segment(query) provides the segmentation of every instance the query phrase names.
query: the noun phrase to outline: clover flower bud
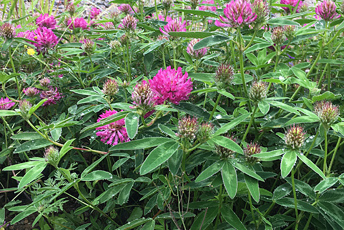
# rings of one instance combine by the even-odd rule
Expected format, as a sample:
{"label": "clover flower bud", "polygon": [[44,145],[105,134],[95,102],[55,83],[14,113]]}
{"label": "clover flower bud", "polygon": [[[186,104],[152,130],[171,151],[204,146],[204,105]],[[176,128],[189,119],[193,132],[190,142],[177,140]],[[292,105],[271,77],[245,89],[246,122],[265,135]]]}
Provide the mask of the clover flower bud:
{"label": "clover flower bud", "polygon": [[29,101],[25,100],[21,100],[23,101],[20,101],[19,105],[19,109],[22,116],[25,120],[28,120],[30,118],[29,111],[31,109],[32,105]]}
{"label": "clover flower bud", "polygon": [[115,50],[119,48],[120,46],[121,48],[121,43],[119,41],[115,40],[114,40],[110,42],[109,45],[111,48],[111,49]]}
{"label": "clover flower bud", "polygon": [[[215,145],[216,152],[220,157],[221,159],[234,158],[234,155],[235,151],[231,150],[219,145]],[[233,136],[235,135],[230,136],[230,138],[228,135],[224,136],[231,140],[235,142],[237,142],[237,139]]]}
{"label": "clover flower bud", "polygon": [[85,39],[80,42],[84,45],[82,45],[82,49],[88,54],[92,54],[95,50],[96,47],[94,42],[90,39]]}
{"label": "clover flower bud", "polygon": [[295,36],[296,32],[296,27],[293,25],[286,25],[285,27],[284,25],[285,36],[286,36],[288,40],[292,40]]}
{"label": "clover flower bud", "polygon": [[178,136],[181,138],[185,138],[189,140],[194,140],[198,131],[199,125],[196,117],[191,118],[190,116],[186,116],[182,118],[181,118],[178,123]]}
{"label": "clover flower bud", "polygon": [[286,37],[284,32],[285,32],[283,27],[275,27],[273,30],[271,37],[272,41],[277,45],[280,45],[285,41]]}
{"label": "clover flower bud", "polygon": [[122,45],[123,46],[127,45],[130,41],[129,37],[125,34],[120,37],[120,42]]}
{"label": "clover flower bud", "polygon": [[119,19],[120,13],[118,10],[113,10],[114,11],[110,11],[109,15],[111,19],[112,18],[115,22],[119,22],[120,18]]}
{"label": "clover flower bud", "polygon": [[257,25],[260,25],[264,23],[267,19],[270,12],[269,5],[266,1],[262,0],[255,0],[253,4],[252,5],[252,10],[257,16],[256,20],[253,22]]}
{"label": "clover flower bud", "polygon": [[132,99],[134,104],[135,104],[134,108],[137,108],[143,111],[144,112],[151,111],[154,107],[155,103],[154,94],[148,82],[144,81],[142,81],[141,85],[140,83],[136,85],[132,94]]}
{"label": "clover flower bud", "polygon": [[108,79],[103,86],[103,90],[102,91],[105,95],[110,96],[114,96],[118,91],[118,84],[116,80],[114,79]]}
{"label": "clover flower bud", "polygon": [[327,101],[319,101],[321,102],[317,102],[314,107],[314,111],[320,119],[321,123],[327,128],[338,119],[339,114],[339,110],[337,106],[334,106],[331,102]]}
{"label": "clover flower bud", "polygon": [[339,17],[341,16],[336,13],[336,7],[335,2],[334,2],[330,0],[325,0],[322,2],[318,3],[318,4],[315,9],[315,11],[316,15],[320,16],[323,20],[328,21],[330,21]]}
{"label": "clover flower bud", "polygon": [[294,125],[290,127],[285,136],[285,141],[286,145],[292,149],[298,149],[302,147],[304,143],[305,139],[305,132],[303,132],[304,130],[301,126],[293,124]]}
{"label": "clover flower bud", "polygon": [[14,38],[16,34],[14,25],[13,25],[9,23],[4,23],[0,28],[0,35],[5,39],[9,39]]}
{"label": "clover flower bud", "polygon": [[201,142],[206,142],[210,137],[213,132],[213,125],[211,123],[205,122],[207,123],[203,123],[200,127],[198,132],[197,139]]}
{"label": "clover flower bud", "polygon": [[206,47],[196,50],[194,50],[194,45],[200,41],[200,39],[193,39],[193,41],[192,39],[188,45],[187,49],[187,53],[191,56],[197,59],[201,58],[207,54],[208,49]]}
{"label": "clover flower bud", "polygon": [[37,95],[37,93],[38,95],[40,91],[36,88],[34,87],[29,87],[27,88],[25,89],[24,87],[23,92],[26,96],[30,97],[33,97]]}
{"label": "clover flower bud", "polygon": [[198,0],[190,0],[191,5],[191,9],[195,10],[197,7],[199,3]]}
{"label": "clover flower bud", "polygon": [[218,68],[214,79],[219,89],[227,88],[230,85],[234,77],[234,71],[231,65],[227,64],[221,64]]}
{"label": "clover flower bud", "polygon": [[138,20],[134,17],[128,14],[129,15],[125,16],[121,24],[120,23],[120,28],[124,28],[125,30],[134,31],[136,28]]}
{"label": "clover flower bud", "polygon": [[249,96],[250,99],[255,102],[258,102],[266,98],[267,94],[267,84],[264,82],[254,82],[251,87],[250,89]]}
{"label": "clover flower bud", "polygon": [[47,162],[55,167],[57,167],[59,162],[59,159],[60,155],[58,150],[52,146],[48,147],[45,151],[44,157],[45,157],[46,162]]}
{"label": "clover flower bud", "polygon": [[70,16],[73,17],[76,11],[76,8],[73,1],[69,3],[66,7],[66,11],[69,12]]}
{"label": "clover flower bud", "polygon": [[45,77],[46,78],[44,78],[39,81],[41,86],[44,87],[48,87],[50,84],[50,79]]}
{"label": "clover flower bud", "polygon": [[249,163],[253,163],[257,162],[258,159],[252,156],[255,154],[257,154],[261,152],[260,145],[257,143],[252,143],[252,142],[245,147],[247,148],[244,148],[244,154],[246,159]]}
{"label": "clover flower bud", "polygon": [[126,14],[130,14],[134,13],[134,12],[130,5],[128,4],[121,4],[118,8],[118,10],[122,11],[121,12]]}
{"label": "clover flower bud", "polygon": [[169,11],[170,8],[172,4],[172,0],[163,0],[162,3],[163,8],[167,11]]}
{"label": "clover flower bud", "polygon": [[124,88],[128,88],[130,85],[130,83],[125,80],[121,83],[121,86]]}

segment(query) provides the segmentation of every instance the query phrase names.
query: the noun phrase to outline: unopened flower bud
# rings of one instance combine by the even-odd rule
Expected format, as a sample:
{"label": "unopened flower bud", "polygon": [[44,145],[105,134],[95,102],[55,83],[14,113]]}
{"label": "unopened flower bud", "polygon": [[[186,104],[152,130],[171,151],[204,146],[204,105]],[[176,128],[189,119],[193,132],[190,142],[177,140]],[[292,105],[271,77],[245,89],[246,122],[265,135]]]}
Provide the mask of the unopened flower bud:
{"label": "unopened flower bud", "polygon": [[170,8],[172,4],[172,0],[163,0],[162,3],[163,8],[167,11],[169,11]]}
{"label": "unopened flower bud", "polygon": [[301,126],[297,125],[294,124],[294,125],[290,127],[285,136],[285,141],[286,145],[292,149],[298,149],[302,147],[304,143],[305,139],[305,132],[303,132],[304,130]]}
{"label": "unopened flower bud", "polygon": [[142,83],[136,85],[132,94],[132,99],[135,106],[134,108],[137,108],[145,112],[151,111],[154,107],[155,103],[154,94],[150,87],[149,83],[145,82],[147,81],[142,81]]}
{"label": "unopened flower bud", "polygon": [[194,45],[200,41],[200,39],[193,39],[193,41],[192,39],[188,45],[187,49],[187,53],[192,57],[197,59],[201,58],[207,54],[207,50],[209,49],[205,48],[206,47],[196,50],[194,49]]}
{"label": "unopened flower bud", "polygon": [[116,23],[120,21],[120,17],[119,19],[120,12],[118,10],[114,10],[109,13],[110,18],[112,18]]}
{"label": "unopened flower bud", "polygon": [[130,85],[130,83],[125,80],[121,83],[121,86],[124,88],[128,88]]}
{"label": "unopened flower bud", "polygon": [[204,123],[200,126],[199,131],[197,137],[198,140],[202,143],[202,142],[206,142],[208,139],[209,141],[209,139],[213,132],[213,125],[210,123],[206,123],[208,122]]}
{"label": "unopened flower bud", "polygon": [[[215,145],[216,151],[216,152],[220,157],[222,159],[233,158],[234,156],[235,151],[228,149],[219,145]],[[224,136],[231,140],[235,142],[238,140],[233,136],[235,135],[230,136],[230,138],[227,134],[227,136]]]}
{"label": "unopened flower bud", "polygon": [[342,14],[344,14],[344,0],[341,5],[341,8],[340,9]]}
{"label": "unopened flower bud", "polygon": [[25,89],[23,89],[23,93],[27,96],[29,97],[33,97],[37,95],[37,93],[38,95],[40,91],[36,88],[34,87],[29,87]]}
{"label": "unopened flower bud", "polygon": [[262,0],[255,0],[253,4],[252,5],[252,10],[257,16],[256,21],[255,19],[254,23],[259,26],[263,24],[267,19],[270,12],[269,5],[266,1]]}
{"label": "unopened flower bud", "polygon": [[70,16],[73,17],[76,11],[76,9],[73,1],[69,3],[66,8],[66,11],[69,12]]}
{"label": "unopened flower bud", "polygon": [[122,26],[125,30],[134,31],[136,28],[137,22],[138,20],[134,17],[128,14],[129,15],[125,16],[123,20],[121,26],[122,24]]}
{"label": "unopened flower bud", "polygon": [[178,136],[182,138],[185,138],[189,140],[193,140],[196,138],[196,134],[198,131],[199,125],[196,117],[191,118],[190,116],[186,116],[182,118],[181,118],[178,123]]}
{"label": "unopened flower bud", "polygon": [[215,79],[214,79],[219,89],[227,88],[230,85],[234,77],[234,71],[230,64],[221,64],[218,68],[216,72]]}
{"label": "unopened flower bud", "polygon": [[59,162],[59,151],[55,148],[52,146],[48,147],[45,151],[44,157],[45,157],[46,162],[47,162],[55,167],[57,167]]}
{"label": "unopened flower bud", "polygon": [[121,48],[121,43],[119,41],[115,40],[114,40],[110,42],[109,45],[111,48],[111,49],[115,50],[119,48],[120,46]]}
{"label": "unopened flower bud", "polygon": [[288,40],[292,40],[295,36],[296,32],[296,27],[293,25],[286,25],[285,27],[284,25],[285,36],[286,36]]}
{"label": "unopened flower bud", "polygon": [[281,45],[285,40],[286,38],[285,36],[283,27],[275,27],[273,30],[271,37],[272,41],[277,45]]}
{"label": "unopened flower bud", "polygon": [[30,118],[29,114],[29,110],[30,110],[32,106],[30,102],[26,100],[22,100],[24,101],[20,101],[19,105],[19,109],[22,116],[25,120],[29,119]]}
{"label": "unopened flower bud", "polygon": [[250,89],[249,96],[252,101],[257,102],[258,102],[266,98],[267,94],[267,84],[264,82],[254,82],[251,87]]}
{"label": "unopened flower bud", "polygon": [[114,96],[118,91],[118,84],[116,80],[114,79],[108,79],[105,83],[103,87],[103,90],[102,91],[105,95],[110,96]]}
{"label": "unopened flower bud", "polygon": [[87,54],[92,54],[95,50],[96,46],[95,48],[95,43],[90,39],[85,39],[80,42],[83,43],[82,48]]}
{"label": "unopened flower bud", "polygon": [[48,87],[50,84],[50,79],[45,77],[46,78],[44,78],[39,81],[41,86],[44,87]]}
{"label": "unopened flower bud", "polygon": [[245,149],[244,147],[244,153],[246,160],[250,163],[255,163],[258,159],[252,156],[255,154],[257,154],[261,152],[260,145],[257,143],[251,143],[247,145]]}
{"label": "unopened flower bud", "polygon": [[9,23],[4,23],[0,28],[0,36],[2,36],[5,40],[8,39],[14,38],[16,34],[14,25],[13,25]]}
{"label": "unopened flower bud", "polygon": [[199,3],[198,0],[190,0],[191,5],[191,9],[195,10],[197,7]]}
{"label": "unopened flower bud", "polygon": [[130,42],[129,37],[125,34],[120,37],[120,42],[122,45],[123,46],[128,45],[126,44]]}
{"label": "unopened flower bud", "polygon": [[317,114],[320,119],[321,123],[326,127],[324,128],[329,128],[329,126],[337,120],[339,115],[339,111],[338,107],[333,105],[331,102],[327,101],[320,101],[315,104],[314,109],[315,114]]}

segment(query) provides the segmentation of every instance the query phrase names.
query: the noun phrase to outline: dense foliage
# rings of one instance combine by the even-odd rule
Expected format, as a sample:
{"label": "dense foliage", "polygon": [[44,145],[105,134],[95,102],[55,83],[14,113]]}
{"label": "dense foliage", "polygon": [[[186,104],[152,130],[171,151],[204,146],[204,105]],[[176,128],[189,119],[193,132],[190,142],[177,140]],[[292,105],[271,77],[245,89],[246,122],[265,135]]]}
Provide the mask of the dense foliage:
{"label": "dense foliage", "polygon": [[61,14],[52,14],[53,7],[33,0],[29,14],[20,1],[6,1],[0,25],[1,44],[0,147],[0,230],[15,224],[33,215],[32,228],[49,229],[314,229],[344,229],[344,198],[343,147],[344,123],[341,117],[343,110],[344,20],[342,3],[326,0],[313,6],[299,0],[263,1],[235,0],[228,2],[210,0],[183,2],[167,0],[150,5],[141,1],[115,0],[116,5],[105,10],[78,6],[79,2],[65,1],[65,11]]}

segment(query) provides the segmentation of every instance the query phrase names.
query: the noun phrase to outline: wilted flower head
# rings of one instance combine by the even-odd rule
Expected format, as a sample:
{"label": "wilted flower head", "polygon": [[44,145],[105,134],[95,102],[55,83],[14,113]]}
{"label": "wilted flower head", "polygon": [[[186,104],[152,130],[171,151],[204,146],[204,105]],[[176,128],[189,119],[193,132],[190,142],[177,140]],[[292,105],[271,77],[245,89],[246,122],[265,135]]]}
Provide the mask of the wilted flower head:
{"label": "wilted flower head", "polygon": [[205,142],[209,139],[213,132],[213,125],[210,123],[207,122],[203,123],[200,127],[197,135],[197,139],[201,142]]}
{"label": "wilted flower head", "polygon": [[172,103],[177,104],[182,100],[186,100],[188,99],[193,87],[193,84],[190,78],[188,78],[188,74],[187,72],[183,75],[181,67],[176,70],[171,68],[169,65],[166,70],[160,69],[156,75],[149,81],[151,88],[155,94],[155,99],[157,104],[163,104],[166,100]]}
{"label": "wilted flower head", "polygon": [[76,11],[76,9],[75,5],[73,1],[71,1],[71,3],[70,1],[66,7],[66,11],[69,12],[70,16],[73,17]]}
{"label": "wilted flower head", "polygon": [[285,27],[284,25],[285,36],[286,36],[288,40],[292,40],[295,36],[296,32],[296,27],[293,25],[286,25]]}
{"label": "wilted flower head", "polygon": [[246,148],[244,148],[244,152],[246,160],[251,163],[253,163],[257,161],[258,159],[252,156],[255,154],[257,154],[261,152],[260,145],[257,143],[249,143],[251,144],[247,144]]}
{"label": "wilted flower head", "polygon": [[[216,12],[217,6],[210,6],[215,4],[214,1],[215,0],[203,0],[201,3],[200,7],[199,5],[199,10],[204,11],[211,11]],[[201,5],[203,4],[208,4],[206,5]]]}
{"label": "wilted flower head", "polygon": [[14,25],[13,25],[9,23],[3,23],[0,28],[0,35],[5,39],[10,39],[15,37],[16,35],[15,29]]}
{"label": "wilted flower head", "polygon": [[117,40],[114,40],[110,42],[109,45],[111,48],[111,49],[115,50],[120,47],[121,47],[121,43]]}
{"label": "wilted flower head", "polygon": [[196,50],[194,50],[193,46],[201,40],[199,39],[193,39],[193,41],[192,39],[188,45],[187,49],[187,53],[194,58],[198,59],[201,58],[207,54],[207,50],[209,49],[205,48],[206,47]]}
{"label": "wilted flower head", "polygon": [[245,26],[243,25],[248,25],[256,20],[257,16],[252,10],[250,2],[249,2],[245,0],[233,0],[225,6],[224,13],[225,17],[221,16],[219,16],[221,20],[222,21],[216,20],[215,25],[221,27],[231,27],[235,28]]}
{"label": "wilted flower head", "polygon": [[25,89],[24,87],[23,92],[26,96],[32,97],[37,96],[35,95],[39,94],[40,91],[36,88],[34,87],[29,87]]}
{"label": "wilted flower head", "polygon": [[103,86],[103,90],[102,91],[105,95],[110,96],[114,96],[118,91],[118,84],[116,80],[114,79],[108,79]]}
{"label": "wilted flower head", "polygon": [[227,64],[221,64],[218,68],[216,72],[215,79],[214,79],[218,87],[218,88],[222,89],[228,87],[231,83],[234,77],[234,71],[231,65]]}
{"label": "wilted flower head", "polygon": [[267,19],[270,12],[269,5],[266,1],[262,0],[255,0],[252,5],[252,9],[253,11],[257,16],[256,20],[253,22],[257,25],[260,25],[264,23]]}
{"label": "wilted flower head", "polygon": [[94,42],[90,39],[86,38],[87,39],[84,39],[80,41],[82,44],[82,49],[88,54],[92,54],[95,50],[96,47]]}
{"label": "wilted flower head", "polygon": [[293,126],[291,126],[285,135],[285,141],[286,145],[292,149],[298,149],[302,147],[304,143],[305,137],[306,132],[303,132],[304,130],[301,126],[293,124]]}
{"label": "wilted flower head", "polygon": [[185,32],[186,30],[186,21],[182,22],[182,21],[181,17],[180,19],[176,19],[169,21],[164,27],[164,31],[161,27],[159,28],[161,32],[162,33],[168,36],[169,36],[168,32]]}
{"label": "wilted flower head", "polygon": [[13,103],[9,98],[0,98],[0,110],[8,110],[15,105],[14,101]]}
{"label": "wilted flower head", "polygon": [[249,96],[252,101],[257,102],[258,102],[266,98],[267,94],[267,84],[264,82],[254,82],[251,87],[250,89]]}
{"label": "wilted flower head", "polygon": [[286,37],[284,32],[285,32],[283,27],[275,27],[273,30],[271,37],[272,40],[275,44],[280,45],[285,41]]}
{"label": "wilted flower head", "polygon": [[138,108],[142,110],[144,112],[151,111],[154,107],[155,103],[154,94],[148,82],[144,81],[142,81],[141,85],[140,83],[136,85],[132,94],[132,99],[134,104],[135,104],[134,108]]}
{"label": "wilted flower head", "polygon": [[[304,4],[302,0],[281,0],[280,3],[281,4],[283,4],[292,6],[292,11],[294,11],[294,9],[298,3],[298,6],[296,12],[297,13],[299,13],[302,6]],[[281,7],[288,13],[290,13],[290,11],[289,7]]]}
{"label": "wilted flower head", "polygon": [[55,29],[56,27],[56,21],[53,15],[49,16],[49,14],[41,14],[36,20],[36,22],[37,26],[42,27],[50,28],[51,29]]}
{"label": "wilted flower head", "polygon": [[95,7],[93,7],[90,12],[90,17],[91,19],[95,19],[101,12],[101,10]]}
{"label": "wilted flower head", "polygon": [[39,81],[41,86],[44,87],[48,87],[50,84],[50,79],[45,77],[46,78],[44,78]]}
{"label": "wilted flower head", "polygon": [[48,50],[53,48],[57,45],[58,41],[58,37],[56,36],[52,30],[44,27],[38,27],[34,32],[33,30],[34,36],[34,41],[37,43],[34,43],[35,46],[37,50],[37,52],[45,54]]}
{"label": "wilted flower head", "polygon": [[134,11],[133,10],[129,4],[121,4],[118,8],[122,13],[129,14],[133,14]]}
{"label": "wilted flower head", "polygon": [[85,19],[83,18],[72,18],[68,19],[68,20],[67,24],[70,29],[80,28],[84,29],[84,30],[88,28],[88,25]]}
{"label": "wilted flower head", "polygon": [[40,97],[42,99],[48,99],[48,100],[44,102],[42,106],[46,106],[52,104],[56,104],[56,102],[62,98],[61,94],[59,93],[57,88],[49,87],[49,90],[43,91],[41,92]]}
{"label": "wilted flower head", "polygon": [[47,162],[52,165],[56,167],[57,167],[59,160],[60,155],[58,149],[54,148],[56,147],[50,146],[45,150],[44,158],[45,157],[46,162]]}
{"label": "wilted flower head", "polygon": [[[119,120],[103,126],[96,128],[96,130],[101,130],[95,134],[101,137],[101,141],[104,143],[111,145],[116,145],[119,143],[127,142],[130,141],[125,127],[125,122],[124,118]],[[117,113],[117,111],[113,110],[109,110],[104,113],[100,115],[100,118],[98,118],[97,122],[100,122],[101,120]]]}
{"label": "wilted flower head", "polygon": [[192,141],[193,140],[196,138],[196,135],[198,131],[199,125],[196,117],[191,118],[190,116],[186,116],[182,118],[181,118],[178,123],[178,136],[181,138],[185,138]]}
{"label": "wilted flower head", "polygon": [[136,27],[138,20],[134,17],[128,14],[128,15],[123,18],[122,23],[118,26],[121,28],[128,30],[134,31],[136,28]]}
{"label": "wilted flower head", "polygon": [[336,13],[336,7],[335,2],[334,2],[330,0],[325,0],[322,2],[318,3],[318,4],[315,9],[315,11],[316,15],[320,16],[323,20],[328,21],[337,18],[341,16]]}
{"label": "wilted flower head", "polygon": [[339,115],[339,110],[337,106],[334,106],[331,102],[327,101],[319,101],[321,102],[317,102],[314,107],[314,111],[318,116],[323,124],[328,127],[330,125],[337,120],[337,119]]}
{"label": "wilted flower head", "polygon": [[29,117],[29,113],[28,113],[32,106],[32,104],[28,101],[26,99],[21,101],[20,101],[19,105],[19,109],[23,118],[27,120],[28,118],[29,120],[30,115]]}
{"label": "wilted flower head", "polygon": [[[234,157],[234,155],[235,151],[228,149],[219,145],[215,145],[216,152],[220,157],[221,159],[225,159],[230,157]],[[226,135],[225,137],[235,142],[238,140],[233,136],[235,135],[230,136]]]}

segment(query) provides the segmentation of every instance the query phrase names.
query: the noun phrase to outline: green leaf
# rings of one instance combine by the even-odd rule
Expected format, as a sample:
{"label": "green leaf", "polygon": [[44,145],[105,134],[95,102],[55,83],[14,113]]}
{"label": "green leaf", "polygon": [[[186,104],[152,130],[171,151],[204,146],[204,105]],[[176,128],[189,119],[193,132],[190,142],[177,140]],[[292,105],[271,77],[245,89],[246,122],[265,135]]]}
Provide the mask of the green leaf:
{"label": "green leaf", "polygon": [[209,113],[198,106],[195,105],[195,104],[184,102],[183,102],[178,105],[173,104],[172,107],[188,114],[192,116],[199,117],[197,118],[202,118],[206,120],[209,120],[210,115]]}
{"label": "green leaf", "polygon": [[178,139],[179,139],[174,131],[172,130],[168,127],[164,125],[160,124],[159,123],[158,127],[161,132],[165,134],[166,134],[172,138],[177,140]]}
{"label": "green leaf", "polygon": [[293,107],[278,101],[269,101],[270,104],[276,107],[282,108],[282,109],[291,113],[293,113],[299,115],[301,114]]}
{"label": "green leaf", "polygon": [[277,149],[279,150],[276,150],[268,152],[264,152],[252,155],[255,157],[260,158],[270,158],[282,155],[284,154],[284,151],[281,149]]}
{"label": "green leaf", "polygon": [[12,136],[11,135],[11,139],[16,140],[30,140],[43,139],[43,137],[39,134],[36,132],[24,132],[22,133],[16,134]]}
{"label": "green leaf", "polygon": [[123,205],[123,204],[128,202],[130,194],[130,192],[134,184],[134,182],[130,182],[126,184],[119,194],[117,201],[119,205]]}
{"label": "green leaf", "polygon": [[19,146],[15,149],[14,153],[20,153],[29,151],[42,148],[53,144],[49,141],[45,139],[35,139],[37,140],[33,140],[25,142]]}
{"label": "green leaf", "polygon": [[286,178],[284,177],[288,176],[295,164],[297,159],[297,155],[296,152],[297,151],[289,150],[284,155],[281,161],[281,174],[282,178]]}
{"label": "green leaf", "polygon": [[131,150],[144,149],[157,146],[167,142],[169,142],[173,140],[169,138],[159,137],[149,137],[147,138],[141,139],[123,143],[116,145],[110,148],[109,151],[124,150]]}
{"label": "green leaf", "polygon": [[318,101],[327,100],[333,100],[341,98],[341,94],[335,94],[329,91],[327,91],[322,94],[318,95],[312,97],[312,101],[313,103]]}
{"label": "green leaf", "polygon": [[304,163],[316,173],[324,179],[326,179],[326,177],[322,171],[310,160],[305,156],[304,155],[299,153],[298,151],[297,154],[297,155],[303,163]]}
{"label": "green leaf", "polygon": [[117,230],[127,230],[135,228],[144,224],[151,221],[153,219],[149,218],[143,218],[139,219],[129,222],[126,224],[116,229]]}
{"label": "green leaf", "polygon": [[317,62],[320,63],[324,63],[333,64],[342,65],[344,62],[344,60],[340,59],[321,59]]}
{"label": "green leaf", "polygon": [[189,73],[188,76],[194,80],[205,82],[214,82],[214,73]]}
{"label": "green leaf", "polygon": [[344,230],[344,222],[343,217],[344,215],[343,208],[329,202],[325,202],[322,201],[317,203],[317,205],[329,216],[333,219],[334,219],[336,223],[338,223]]}
{"label": "green leaf", "polygon": [[143,55],[146,55],[150,53],[156,49],[156,48],[160,47],[165,43],[168,41],[166,39],[162,39],[164,40],[157,41],[151,44],[149,49],[144,52]]}
{"label": "green leaf", "polygon": [[22,188],[34,180],[38,178],[41,173],[45,168],[47,164],[46,162],[40,162],[40,164],[38,164],[27,172],[26,173],[22,179],[21,179],[19,184],[18,187],[19,189]]}
{"label": "green leaf", "polygon": [[229,206],[224,205],[221,209],[221,214],[225,221],[228,223],[237,230],[246,230],[246,228],[243,224],[238,217]]}
{"label": "green leaf", "polygon": [[275,18],[268,20],[267,24],[276,25],[282,26],[287,25],[294,25],[299,26],[300,24],[291,20],[290,20],[283,18]]}
{"label": "green leaf", "polygon": [[88,126],[83,129],[82,129],[80,133],[82,133],[89,130],[94,129],[98,127],[106,125],[119,120],[124,118],[127,114],[128,112],[126,111],[122,111],[124,112],[119,112],[101,120],[98,122]]}
{"label": "green leaf", "polygon": [[231,40],[231,37],[220,35],[213,35],[203,39],[194,45],[194,50],[197,50],[205,47],[209,47],[226,42]]}
{"label": "green leaf", "polygon": [[155,228],[155,222],[156,221],[152,220],[151,221],[146,223],[141,229],[142,230],[154,230]]}
{"label": "green leaf", "polygon": [[112,171],[113,171],[120,167],[121,166],[131,158],[123,158],[121,159],[120,159],[115,162],[112,167]]}
{"label": "green leaf", "polygon": [[125,121],[125,125],[128,135],[130,139],[134,139],[137,134],[138,130],[139,120],[140,116],[138,114],[134,113],[130,113],[126,116]]}
{"label": "green leaf", "polygon": [[216,143],[216,144],[233,151],[238,153],[243,154],[243,151],[241,147],[235,142],[229,138],[222,136],[216,136],[211,139],[211,140]]}
{"label": "green leaf", "polygon": [[90,165],[82,172],[81,177],[82,178],[88,174],[90,172],[103,160],[108,156],[106,155],[103,156],[94,162]]}
{"label": "green leaf", "polygon": [[200,173],[200,175],[196,178],[195,182],[197,183],[202,181],[212,176],[222,169],[224,162],[215,162],[206,169]]}
{"label": "green leaf", "polygon": [[14,111],[10,110],[0,110],[0,117],[13,116],[20,115],[20,114]]}
{"label": "green leaf", "polygon": [[105,180],[109,180],[113,179],[113,177],[111,173],[104,171],[100,170],[96,170],[92,172],[91,172],[85,176],[81,178],[81,181],[88,181]]}
{"label": "green leaf", "polygon": [[165,162],[178,150],[179,146],[179,144],[173,141],[163,143],[153,150],[151,152],[144,162],[143,163],[140,169],[140,175],[144,175],[152,171]]}
{"label": "green leaf", "polygon": [[25,218],[26,217],[36,212],[37,212],[37,208],[32,206],[30,207],[29,207],[23,211],[21,212],[17,215],[11,220],[11,225],[13,225],[18,222]]}
{"label": "green leaf", "polygon": [[228,194],[231,199],[235,199],[234,198],[237,192],[238,184],[236,171],[234,167],[229,162],[225,162],[221,171],[221,172],[223,183]]}
{"label": "green leaf", "polygon": [[[315,207],[310,204],[300,200],[298,200],[297,203],[297,209],[303,211],[311,213],[318,213],[318,211]],[[294,199],[295,198],[281,198],[283,199],[276,200],[276,203],[282,206],[294,209],[295,208]]]}
{"label": "green leaf", "polygon": [[90,96],[100,96],[100,94],[94,91],[81,89],[76,89],[74,90],[69,90],[71,91],[78,94]]}
{"label": "green leaf", "polygon": [[319,198],[320,201],[322,201],[334,203],[344,203],[344,198],[343,193],[344,195],[344,189],[332,189],[334,190],[329,190],[323,193]]}
{"label": "green leaf", "polygon": [[174,153],[174,154],[167,162],[169,168],[171,173],[174,175],[176,175],[178,173],[182,160],[183,155],[183,151],[181,150],[179,150]]}
{"label": "green leaf", "polygon": [[[296,190],[297,191],[305,195],[310,198],[314,199],[314,200],[316,199],[315,194],[312,187],[308,184],[300,180],[294,179],[295,186]],[[292,178],[288,178],[290,177],[284,179],[290,184],[288,185],[292,186]]]}
{"label": "green leaf", "polygon": [[312,123],[320,121],[321,120],[317,117],[309,116],[299,116],[301,117],[297,117],[290,120],[286,123],[285,122],[285,126],[288,126],[292,124],[307,123]]}
{"label": "green leaf", "polygon": [[263,115],[265,115],[269,112],[270,108],[270,105],[267,101],[263,100],[259,102],[258,105],[259,108]]}
{"label": "green leaf", "polygon": [[327,178],[323,180],[315,186],[314,191],[317,192],[323,193],[325,191],[329,188],[331,187],[338,182],[338,178],[332,177],[328,177],[330,178]]}
{"label": "green leaf", "polygon": [[235,98],[232,94],[227,92],[226,90],[222,89],[217,91],[219,92],[217,93],[219,93],[233,100],[235,100]]}
{"label": "green leaf", "polygon": [[287,183],[284,184],[279,186],[274,190],[273,195],[273,201],[275,201],[283,198],[288,195],[292,192],[292,187]]}
{"label": "green leaf", "polygon": [[71,146],[70,147],[71,143],[76,139],[70,139],[72,140],[68,140],[63,146],[60,151],[59,161],[60,160],[61,160],[64,155],[70,150],[74,148]]}
{"label": "green leaf", "polygon": [[13,165],[3,168],[2,170],[5,171],[20,170],[34,167],[40,164],[44,161],[43,157],[41,161],[30,161],[26,162]]}
{"label": "green leaf", "polygon": [[273,44],[269,42],[265,42],[263,43],[259,43],[254,45],[250,47],[244,52],[245,54],[248,53],[261,49],[272,46]]}
{"label": "green leaf", "polygon": [[250,193],[255,201],[258,203],[260,199],[259,184],[257,180],[249,176],[245,175],[244,174],[245,182],[246,183],[248,190],[249,188]]}
{"label": "green leaf", "polygon": [[[197,216],[194,220],[190,230],[194,230],[207,229],[208,226],[212,223],[213,223],[218,213],[218,207],[208,207],[208,208],[205,212],[204,210],[200,213]],[[180,214],[176,214],[175,217],[176,218],[180,218]]]}
{"label": "green leaf", "polygon": [[197,15],[207,17],[218,17],[218,16],[215,12],[209,11],[196,10],[186,9],[175,9],[175,11],[179,12],[183,12],[189,14]]}
{"label": "green leaf", "polygon": [[7,82],[10,78],[14,77],[14,75],[13,74],[9,75],[7,73],[0,71],[0,82],[3,84]]}
{"label": "green leaf", "polygon": [[238,125],[251,115],[250,113],[246,113],[248,114],[244,114],[239,117],[236,118],[230,122],[218,129],[214,134],[214,136],[216,136],[220,135],[224,133],[226,133],[231,129],[237,126]]}
{"label": "green leaf", "polygon": [[245,174],[247,174],[247,175],[260,181],[264,181],[260,176],[250,169],[243,165],[237,162],[232,162],[233,166]]}
{"label": "green leaf", "polygon": [[49,99],[44,98],[46,99],[43,99],[37,104],[31,107],[31,109],[29,111],[29,116],[31,116],[44,102],[48,100]]}
{"label": "green leaf", "polygon": [[189,32],[171,32],[167,33],[171,36],[176,37],[196,38],[204,38],[208,37],[212,35],[212,33],[208,32],[203,32],[191,31]]}

